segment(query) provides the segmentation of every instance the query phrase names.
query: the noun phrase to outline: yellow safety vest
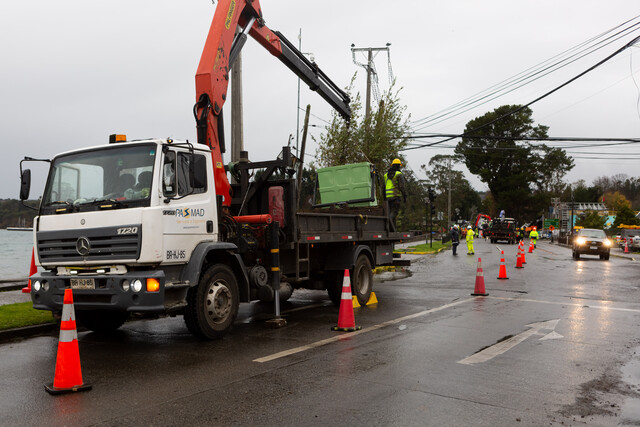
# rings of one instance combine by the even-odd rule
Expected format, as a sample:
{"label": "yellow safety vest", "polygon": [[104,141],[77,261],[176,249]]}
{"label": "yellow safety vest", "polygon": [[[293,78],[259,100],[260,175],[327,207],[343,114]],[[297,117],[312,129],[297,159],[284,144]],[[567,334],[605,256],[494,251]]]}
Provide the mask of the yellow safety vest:
{"label": "yellow safety vest", "polygon": [[387,199],[397,197],[401,197],[401,193],[398,187],[398,177],[402,173],[397,170],[393,177],[389,178],[386,172],[384,176],[385,182],[385,194]]}

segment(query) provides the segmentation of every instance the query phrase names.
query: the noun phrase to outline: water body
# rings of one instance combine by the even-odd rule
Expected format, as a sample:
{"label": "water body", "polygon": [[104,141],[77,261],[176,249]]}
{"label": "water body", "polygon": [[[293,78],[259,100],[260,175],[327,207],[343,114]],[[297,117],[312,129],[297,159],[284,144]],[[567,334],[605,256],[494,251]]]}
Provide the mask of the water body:
{"label": "water body", "polygon": [[28,277],[29,273],[33,243],[33,233],[30,231],[11,231],[0,229],[0,282],[13,281],[20,281],[24,280]]}

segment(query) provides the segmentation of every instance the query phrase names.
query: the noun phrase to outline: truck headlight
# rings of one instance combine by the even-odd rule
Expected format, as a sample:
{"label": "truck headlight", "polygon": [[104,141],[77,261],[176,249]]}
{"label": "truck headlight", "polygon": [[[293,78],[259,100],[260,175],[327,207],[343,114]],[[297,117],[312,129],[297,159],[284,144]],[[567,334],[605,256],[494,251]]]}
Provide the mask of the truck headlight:
{"label": "truck headlight", "polygon": [[140,292],[142,289],[143,285],[141,280],[137,279],[131,283],[131,287],[134,292]]}
{"label": "truck headlight", "polygon": [[41,287],[41,282],[39,281],[35,281],[33,284],[33,288],[36,292],[40,291]]}
{"label": "truck headlight", "polygon": [[586,241],[587,240],[583,237],[578,237],[576,241],[577,244],[580,245],[584,245]]}

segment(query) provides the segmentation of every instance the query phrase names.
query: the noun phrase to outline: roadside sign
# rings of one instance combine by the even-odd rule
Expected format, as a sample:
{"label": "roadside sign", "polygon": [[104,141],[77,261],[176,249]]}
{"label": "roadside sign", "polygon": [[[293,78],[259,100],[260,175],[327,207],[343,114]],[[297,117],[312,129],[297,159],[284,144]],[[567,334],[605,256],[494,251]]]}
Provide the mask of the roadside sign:
{"label": "roadside sign", "polygon": [[547,228],[551,231],[552,231],[556,228],[552,225],[551,225]]}
{"label": "roadside sign", "polygon": [[[543,228],[552,229],[552,230],[557,227],[559,226],[559,219],[544,219],[543,226]],[[549,227],[554,227],[553,229]]]}

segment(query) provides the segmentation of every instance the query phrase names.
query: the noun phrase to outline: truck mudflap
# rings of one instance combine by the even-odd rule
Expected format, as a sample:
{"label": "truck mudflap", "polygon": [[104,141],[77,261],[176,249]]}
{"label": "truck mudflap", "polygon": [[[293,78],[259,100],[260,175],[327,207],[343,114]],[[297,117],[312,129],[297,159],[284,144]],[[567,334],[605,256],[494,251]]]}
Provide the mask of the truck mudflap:
{"label": "truck mudflap", "polygon": [[65,289],[70,287],[73,291],[74,305],[77,310],[104,310],[149,313],[163,313],[182,306],[180,300],[184,301],[186,297],[186,285],[182,290],[179,284],[165,287],[165,276],[163,271],[157,270],[136,271],[115,275],[57,275],[52,272],[37,273],[31,277],[32,285],[31,298],[35,309],[58,311],[62,309]]}

